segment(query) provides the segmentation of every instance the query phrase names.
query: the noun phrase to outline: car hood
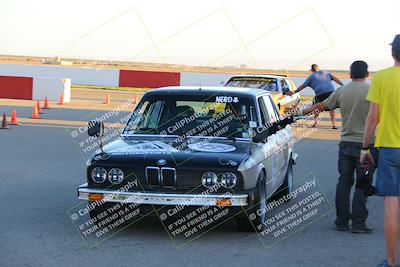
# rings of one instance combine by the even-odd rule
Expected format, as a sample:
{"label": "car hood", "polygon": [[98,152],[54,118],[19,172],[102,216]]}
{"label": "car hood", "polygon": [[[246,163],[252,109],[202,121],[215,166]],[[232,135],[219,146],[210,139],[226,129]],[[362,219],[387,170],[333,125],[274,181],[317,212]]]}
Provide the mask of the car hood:
{"label": "car hood", "polygon": [[118,163],[147,164],[172,166],[193,167],[202,166],[202,167],[219,165],[226,166],[238,166],[249,153],[251,145],[251,141],[239,141],[204,138],[189,138],[184,141],[188,142],[175,143],[176,137],[165,137],[157,136],[151,137],[134,136],[130,137],[122,137],[108,144],[104,148],[105,156],[103,160],[110,162]]}

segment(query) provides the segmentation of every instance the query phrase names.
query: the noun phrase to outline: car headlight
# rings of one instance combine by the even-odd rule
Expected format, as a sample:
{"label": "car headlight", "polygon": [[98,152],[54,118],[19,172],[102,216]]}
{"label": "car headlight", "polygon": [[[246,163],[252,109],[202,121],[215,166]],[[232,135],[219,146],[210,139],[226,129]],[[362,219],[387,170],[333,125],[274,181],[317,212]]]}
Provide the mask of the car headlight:
{"label": "car headlight", "polygon": [[121,183],[124,177],[124,174],[122,170],[118,168],[112,168],[108,173],[108,178],[110,182],[116,184]]}
{"label": "car headlight", "polygon": [[107,178],[107,171],[102,167],[97,167],[93,169],[91,175],[92,180],[96,182],[97,183],[103,183]]}
{"label": "car headlight", "polygon": [[207,188],[209,188],[213,186],[217,183],[218,179],[217,175],[213,172],[206,172],[202,175],[201,179],[202,185]]}
{"label": "car headlight", "polygon": [[234,173],[230,172],[226,172],[222,174],[221,178],[221,182],[222,186],[228,189],[230,189],[232,188],[236,185],[237,181],[237,177]]}

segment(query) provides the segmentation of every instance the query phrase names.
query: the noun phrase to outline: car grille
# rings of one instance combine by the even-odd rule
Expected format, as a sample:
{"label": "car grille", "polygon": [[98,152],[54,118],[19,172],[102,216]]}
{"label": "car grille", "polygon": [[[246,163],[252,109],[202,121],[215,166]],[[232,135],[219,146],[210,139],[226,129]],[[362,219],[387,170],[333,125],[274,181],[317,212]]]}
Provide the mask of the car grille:
{"label": "car grille", "polygon": [[176,188],[177,184],[176,168],[163,167],[161,168],[148,166],[150,167],[146,167],[146,171],[145,171],[147,182],[150,188],[151,187],[159,187],[172,188]]}
{"label": "car grille", "polygon": [[147,167],[145,172],[148,185],[151,187],[156,187],[160,186],[161,179],[160,174],[160,169],[157,167]]}
{"label": "car grille", "polygon": [[167,187],[174,188],[176,187],[176,170],[173,168],[161,168],[161,172],[162,182],[163,187]]}
{"label": "car grille", "polygon": [[[106,186],[112,189],[119,188],[125,185],[130,181],[138,179],[139,184],[138,188],[145,190],[150,188],[155,189],[159,188],[180,189],[184,190],[187,189],[192,189],[201,186],[201,177],[202,173],[194,170],[177,169],[169,167],[156,167],[149,166],[145,168],[135,167],[130,167],[121,168],[126,175],[123,181],[119,184],[109,184],[108,180],[103,184],[98,184],[93,182],[90,178],[89,182],[96,187],[102,187]],[[89,176],[91,169],[88,173]]]}

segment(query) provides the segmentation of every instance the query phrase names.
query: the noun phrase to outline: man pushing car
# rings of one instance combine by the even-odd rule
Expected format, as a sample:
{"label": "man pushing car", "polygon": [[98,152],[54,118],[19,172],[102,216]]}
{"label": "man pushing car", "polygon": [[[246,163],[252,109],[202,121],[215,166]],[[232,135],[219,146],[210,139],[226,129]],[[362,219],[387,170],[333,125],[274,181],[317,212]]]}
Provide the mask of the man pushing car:
{"label": "man pushing car", "polygon": [[[336,77],[330,73],[320,70],[317,64],[311,64],[311,70],[312,74],[307,78],[305,82],[301,85],[293,92],[289,91],[285,93],[288,95],[292,95],[297,93],[307,87],[311,87],[315,93],[314,104],[319,103],[323,101],[329,97],[335,90],[332,81],[333,79],[337,84],[342,85],[344,84]],[[335,110],[330,110],[330,114],[332,126],[333,129],[337,129],[335,119]],[[319,115],[318,113],[314,115],[314,122],[313,127],[317,127],[317,119]]]}
{"label": "man pushing car", "polygon": [[[368,76],[368,65],[363,61],[356,61],[351,64],[350,71],[351,82],[337,89],[324,101],[313,105],[304,109],[300,108],[297,112],[300,117],[316,111],[331,111],[340,108],[342,119],[342,128],[341,139],[339,145],[339,155],[338,166],[340,174],[336,190],[336,205],[337,217],[335,221],[336,229],[340,231],[346,231],[350,229],[349,223],[351,219],[352,233],[369,233],[373,230],[366,225],[366,220],[368,216],[368,211],[366,205],[366,200],[367,196],[370,192],[374,169],[361,165],[359,160],[363,139],[364,128],[369,109],[370,102],[366,100],[369,88],[369,84],[365,81]],[[354,182],[354,172],[356,172],[356,186],[352,204],[352,210],[350,213],[350,192]],[[378,152],[373,147],[373,139],[369,146],[372,155],[376,158]]]}

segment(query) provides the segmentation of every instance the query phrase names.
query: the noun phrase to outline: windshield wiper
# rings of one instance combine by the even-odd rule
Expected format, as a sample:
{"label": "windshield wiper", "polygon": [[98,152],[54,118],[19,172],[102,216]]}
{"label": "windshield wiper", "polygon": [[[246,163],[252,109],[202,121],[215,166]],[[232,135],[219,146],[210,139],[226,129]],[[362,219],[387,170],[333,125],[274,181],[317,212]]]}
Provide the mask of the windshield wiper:
{"label": "windshield wiper", "polygon": [[237,137],[229,136],[186,136],[189,138],[203,138],[216,139],[231,140],[235,142],[237,139]]}
{"label": "windshield wiper", "polygon": [[156,129],[147,127],[142,127],[144,128],[134,129],[127,130],[128,133],[134,133],[132,134],[139,133],[145,133],[154,132],[152,133],[156,132],[158,135],[158,131],[157,133]]}

